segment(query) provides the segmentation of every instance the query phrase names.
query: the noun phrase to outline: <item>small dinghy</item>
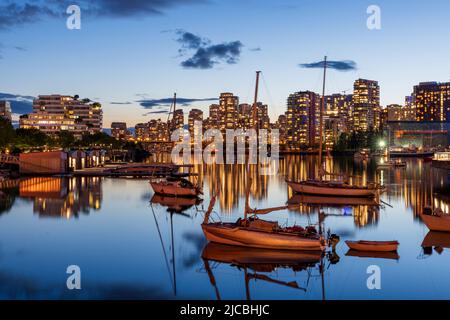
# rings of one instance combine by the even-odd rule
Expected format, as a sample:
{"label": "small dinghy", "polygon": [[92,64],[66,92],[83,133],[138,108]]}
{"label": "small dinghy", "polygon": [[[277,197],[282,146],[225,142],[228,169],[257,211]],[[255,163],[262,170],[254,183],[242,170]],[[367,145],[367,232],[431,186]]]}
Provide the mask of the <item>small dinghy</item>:
{"label": "small dinghy", "polygon": [[392,252],[397,251],[399,245],[398,241],[369,241],[361,240],[359,241],[345,241],[348,247],[351,249],[359,251],[374,252]]}

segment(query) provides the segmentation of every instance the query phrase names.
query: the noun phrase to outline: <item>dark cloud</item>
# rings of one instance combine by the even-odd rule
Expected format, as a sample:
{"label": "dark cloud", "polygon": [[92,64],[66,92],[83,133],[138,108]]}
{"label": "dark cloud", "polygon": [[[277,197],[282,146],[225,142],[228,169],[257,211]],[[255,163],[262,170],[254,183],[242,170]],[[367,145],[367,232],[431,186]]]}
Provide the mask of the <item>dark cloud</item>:
{"label": "dark cloud", "polygon": [[257,47],[253,48],[251,48],[248,50],[255,52],[262,51],[261,47]]}
{"label": "dark cloud", "polygon": [[110,104],[115,105],[129,105],[133,103],[129,102],[110,102]]}
{"label": "dark cloud", "polygon": [[18,95],[6,93],[0,93],[0,100],[5,100],[10,102],[11,106],[12,112],[16,114],[23,114],[30,113],[32,110],[32,104],[34,97],[30,96]]}
{"label": "dark cloud", "polygon": [[146,116],[154,114],[166,114],[170,113],[166,110],[153,110],[155,111],[150,111],[143,114],[143,116]]}
{"label": "dark cloud", "polygon": [[210,2],[207,0],[112,0],[79,0],[75,1],[67,0],[30,0],[19,3],[8,0],[2,0],[3,4],[0,5],[0,29],[8,29],[20,25],[37,22],[46,18],[63,17],[67,16],[66,11],[68,5],[77,4],[81,7],[84,16],[115,17],[128,17],[164,14],[169,9],[179,6],[183,6]]}
{"label": "dark cloud", "polygon": [[192,51],[193,53],[191,57],[181,62],[181,66],[185,68],[200,69],[212,69],[215,65],[220,63],[235,64],[239,59],[243,45],[240,41],[225,42],[213,45],[209,39],[200,37],[201,36],[182,30],[177,30],[176,33],[178,37],[176,41],[180,43],[181,47],[178,51],[183,57],[187,51]]}
{"label": "dark cloud", "polygon": [[0,29],[7,29],[15,26],[29,23],[33,23],[39,21],[44,18],[49,17],[55,17],[62,14],[57,11],[55,7],[49,6],[45,4],[41,1],[32,1],[19,4],[8,1],[4,4],[0,6]]}
{"label": "dark cloud", "polygon": [[228,64],[235,64],[239,59],[241,51],[243,44],[239,41],[231,42],[208,46],[199,48],[194,55],[190,58],[182,62],[181,64],[184,68],[203,69],[210,69],[214,67],[214,65],[224,62]]}
{"label": "dark cloud", "polygon": [[[341,61],[327,61],[327,68],[328,68],[340,71],[349,71],[356,70],[357,66],[355,62],[350,60],[345,60]],[[324,66],[324,61],[318,61],[320,62],[308,63],[300,64],[299,66],[303,68],[323,68]]]}
{"label": "dark cloud", "polygon": [[[152,99],[138,100],[137,102],[143,107],[147,109],[151,109],[157,107],[165,106],[169,106],[173,101],[173,98],[171,97],[172,98]],[[184,105],[182,106],[187,106],[195,102],[215,101],[219,99],[216,98],[177,98],[177,104]]]}

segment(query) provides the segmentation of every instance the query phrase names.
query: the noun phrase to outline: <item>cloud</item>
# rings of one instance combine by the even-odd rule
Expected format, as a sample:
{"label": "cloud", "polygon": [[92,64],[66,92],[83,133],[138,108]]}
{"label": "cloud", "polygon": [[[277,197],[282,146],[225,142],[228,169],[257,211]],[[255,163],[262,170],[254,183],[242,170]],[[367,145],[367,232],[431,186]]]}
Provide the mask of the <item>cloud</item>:
{"label": "cloud", "polygon": [[[128,17],[164,14],[169,9],[179,6],[184,6],[209,2],[209,0],[113,0],[79,0],[75,2],[81,7],[84,16],[109,17]],[[66,10],[68,6],[75,3],[70,0],[30,0],[19,3],[14,2],[10,0],[2,0],[5,4],[0,5],[0,29],[9,29],[16,26],[37,22],[47,18],[63,17],[66,16]]]}
{"label": "cloud", "polygon": [[243,44],[239,41],[225,42],[217,44],[211,44],[210,40],[183,30],[177,30],[176,33],[179,37],[175,40],[180,43],[181,47],[178,51],[182,56],[186,54],[187,51],[194,51],[191,57],[181,62],[182,67],[190,69],[210,69],[219,63],[234,64],[238,62]]}
{"label": "cloud", "polygon": [[[156,107],[169,106],[173,102],[173,98],[171,96],[170,98],[154,99],[148,99],[135,101],[137,102],[143,107],[147,109],[151,109]],[[219,99],[216,98],[177,98],[177,104],[184,105],[182,106],[187,106],[195,102],[215,101]]]}
{"label": "cloud", "polygon": [[14,46],[14,50],[15,49],[19,51],[27,51],[27,49],[23,47],[19,46]]}
{"label": "cloud", "polygon": [[262,51],[261,47],[257,47],[253,48],[250,48],[249,51],[256,52]]}
{"label": "cloud", "polygon": [[129,105],[133,103],[129,102],[110,102],[110,104],[115,105]]}
{"label": "cloud", "polygon": [[30,113],[32,110],[32,103],[35,98],[31,96],[18,95],[6,93],[1,93],[0,91],[0,100],[4,100],[9,101],[11,105],[12,113],[21,115],[22,114]]}
{"label": "cloud", "polygon": [[[349,60],[344,60],[340,61],[327,61],[327,68],[328,68],[340,71],[349,71],[356,70],[357,68],[356,62]],[[318,61],[320,62],[308,63],[304,63],[299,65],[300,67],[305,68],[324,68],[324,61]]]}
{"label": "cloud", "polygon": [[169,113],[168,110],[153,110],[155,111],[150,111],[143,114],[143,116],[146,116],[154,114],[167,114]]}
{"label": "cloud", "polygon": [[12,27],[29,23],[33,23],[39,21],[43,18],[48,17],[55,17],[62,14],[62,12],[58,12],[55,8],[44,4],[41,2],[32,1],[19,4],[8,1],[6,4],[0,5],[0,29],[8,29]]}

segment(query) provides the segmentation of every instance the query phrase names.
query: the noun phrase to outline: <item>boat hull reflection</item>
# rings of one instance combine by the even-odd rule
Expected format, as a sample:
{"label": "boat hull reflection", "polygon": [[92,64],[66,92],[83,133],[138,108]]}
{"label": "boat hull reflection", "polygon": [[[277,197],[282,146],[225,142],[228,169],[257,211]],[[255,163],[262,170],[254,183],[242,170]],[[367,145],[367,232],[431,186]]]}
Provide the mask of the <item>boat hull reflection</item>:
{"label": "boat hull reflection", "polygon": [[288,204],[292,205],[297,204],[319,205],[342,206],[378,206],[379,204],[376,200],[371,198],[357,197],[330,197],[311,195],[307,195],[297,194],[288,199]]}
{"label": "boat hull reflection", "polygon": [[360,251],[352,249],[350,249],[346,254],[346,256],[356,257],[365,258],[389,259],[395,260],[399,260],[401,258],[400,257],[397,252],[385,252],[365,251]]}
{"label": "boat hull reflection", "polygon": [[154,194],[151,200],[151,204],[157,204],[166,207],[169,212],[181,213],[187,210],[196,205],[198,205],[202,202],[201,199],[194,197],[179,197],[165,196],[157,194]]}
{"label": "boat hull reflection", "polygon": [[[243,266],[251,266],[253,270],[261,271],[258,266],[267,265],[274,265],[274,269],[278,266],[312,265],[319,263],[322,255],[322,251],[298,251],[286,250],[282,251],[266,249],[241,247],[226,245],[215,243],[208,243],[205,247],[202,253],[202,258],[208,260],[224,263],[233,264]],[[264,271],[268,270],[264,267]]]}

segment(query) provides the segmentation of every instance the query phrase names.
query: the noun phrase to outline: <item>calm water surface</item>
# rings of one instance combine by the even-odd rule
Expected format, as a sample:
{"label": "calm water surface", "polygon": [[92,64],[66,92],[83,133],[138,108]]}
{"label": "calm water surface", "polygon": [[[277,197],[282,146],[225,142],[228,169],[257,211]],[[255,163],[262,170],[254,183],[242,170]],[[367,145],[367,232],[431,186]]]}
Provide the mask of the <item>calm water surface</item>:
{"label": "calm water surface", "polygon": [[[323,207],[325,228],[341,236],[335,254],[316,259],[308,264],[284,265],[245,265],[238,258],[249,254],[238,249],[225,253],[223,248],[207,244],[200,226],[204,211],[208,206],[210,192],[220,185],[222,190],[220,200],[216,203],[214,218],[233,222],[243,213],[245,169],[242,165],[195,166],[205,191],[202,203],[189,200],[176,203],[166,198],[155,197],[146,179],[76,178],[27,178],[0,194],[0,299],[218,299],[364,299],[450,299],[450,251],[450,234],[430,233],[417,215],[424,205],[432,204],[450,212],[449,172],[430,168],[430,164],[416,159],[408,160],[408,168],[377,171],[373,162],[367,165],[354,163],[352,159],[340,158],[327,161],[328,171],[350,173],[363,182],[377,180],[388,188],[381,200],[389,204],[379,208],[361,204],[342,207]],[[290,156],[281,161],[279,175],[262,177],[251,170],[252,179],[251,206],[260,208],[283,205],[293,196],[284,181],[286,177],[304,178],[309,175],[314,159],[310,157]],[[349,256],[346,239],[395,240],[400,242],[399,259]],[[318,223],[318,207],[302,204],[297,209],[276,212],[269,217],[285,224]],[[70,265],[80,265],[82,275],[81,290],[69,291],[66,287],[66,268]],[[381,290],[367,290],[367,268],[372,264],[381,268]],[[269,254],[262,252],[262,263]]]}

